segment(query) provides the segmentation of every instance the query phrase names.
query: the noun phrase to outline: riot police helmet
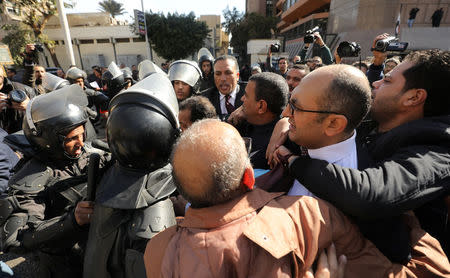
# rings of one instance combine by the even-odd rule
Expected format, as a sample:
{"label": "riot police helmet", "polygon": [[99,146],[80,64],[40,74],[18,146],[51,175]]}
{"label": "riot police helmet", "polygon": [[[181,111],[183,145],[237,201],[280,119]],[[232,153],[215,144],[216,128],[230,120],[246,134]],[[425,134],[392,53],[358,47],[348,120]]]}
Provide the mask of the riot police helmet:
{"label": "riot police helmet", "polygon": [[139,80],[142,80],[150,75],[154,73],[157,73],[166,74],[163,70],[151,61],[149,60],[145,60],[138,64],[138,74]]}
{"label": "riot police helmet", "polygon": [[174,143],[180,132],[178,120],[178,103],[171,83],[165,74],[158,73],[154,73],[138,82],[127,90],[120,93],[111,100],[109,108],[110,112],[106,126],[108,143],[110,150],[121,166],[134,169],[149,170],[151,171],[162,167],[168,163],[170,154]]}
{"label": "riot police helmet", "polygon": [[64,143],[65,136],[72,130],[77,127],[86,123],[87,119],[87,115],[85,111],[88,101],[86,96],[80,86],[73,84],[43,95],[37,96],[29,101],[27,108],[25,117],[23,123],[23,127],[24,133],[27,139],[35,149],[45,152],[49,157],[60,158],[64,158],[65,154]]}
{"label": "riot police helmet", "polygon": [[66,78],[70,83],[71,84],[75,83],[77,79],[82,78],[83,80],[87,78],[87,77],[86,73],[82,70],[76,67],[73,67],[69,69],[66,74]]}
{"label": "riot police helmet", "polygon": [[170,81],[173,82],[177,80],[183,82],[187,84],[192,88],[192,92],[195,93],[199,90],[202,74],[200,69],[194,61],[184,60],[180,60],[173,62],[170,66],[168,73]]}
{"label": "riot police helmet", "polygon": [[116,62],[110,62],[112,63],[108,66],[108,70],[103,73],[102,78],[102,83],[107,86],[107,94],[111,97],[115,96],[118,93],[124,88],[125,84],[124,75],[123,73],[115,63]]}

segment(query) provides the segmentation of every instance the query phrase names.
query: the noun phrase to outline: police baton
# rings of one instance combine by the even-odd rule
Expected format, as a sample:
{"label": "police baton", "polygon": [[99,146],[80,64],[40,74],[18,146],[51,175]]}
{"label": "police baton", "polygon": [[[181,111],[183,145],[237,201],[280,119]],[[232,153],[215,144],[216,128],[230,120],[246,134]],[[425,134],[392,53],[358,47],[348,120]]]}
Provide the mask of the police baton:
{"label": "police baton", "polygon": [[96,190],[96,182],[99,170],[100,159],[100,155],[97,153],[92,153],[89,158],[88,174],[87,193],[86,200],[89,201],[93,201],[95,200]]}

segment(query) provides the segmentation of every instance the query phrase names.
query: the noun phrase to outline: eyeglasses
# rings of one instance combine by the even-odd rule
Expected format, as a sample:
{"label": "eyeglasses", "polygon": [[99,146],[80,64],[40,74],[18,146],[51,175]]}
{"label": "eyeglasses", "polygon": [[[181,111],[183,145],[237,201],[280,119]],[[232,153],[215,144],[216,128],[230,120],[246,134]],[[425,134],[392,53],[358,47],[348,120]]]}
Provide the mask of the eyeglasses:
{"label": "eyeglasses", "polygon": [[293,116],[295,111],[308,112],[313,113],[330,114],[335,114],[345,116],[345,114],[337,112],[321,110],[308,110],[299,108],[295,106],[293,101],[291,99],[288,103],[289,107],[290,105],[291,115]]}

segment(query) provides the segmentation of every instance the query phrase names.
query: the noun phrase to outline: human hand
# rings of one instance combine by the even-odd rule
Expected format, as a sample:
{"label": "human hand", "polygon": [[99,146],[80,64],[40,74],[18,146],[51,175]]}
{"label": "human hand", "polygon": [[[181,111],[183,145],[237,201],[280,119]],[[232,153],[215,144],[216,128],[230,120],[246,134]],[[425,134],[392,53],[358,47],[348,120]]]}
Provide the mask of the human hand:
{"label": "human hand", "polygon": [[245,114],[243,111],[243,106],[240,106],[232,112],[229,116],[227,120],[227,122],[234,126],[236,126],[246,119]]}
{"label": "human hand", "polygon": [[268,145],[266,151],[266,158],[270,167],[271,168],[275,167],[277,162],[274,159],[274,153],[278,147],[282,145],[286,141],[288,137],[289,125],[288,118],[284,118],[280,120],[279,120],[277,124],[275,126],[273,131]]}
{"label": "human hand", "polygon": [[35,44],[27,44],[25,48],[25,52],[28,54],[30,54],[34,52],[35,50]]}
{"label": "human hand", "polygon": [[314,32],[313,35],[315,40],[314,42],[320,46],[324,46],[325,44],[319,32]]}
{"label": "human hand", "polygon": [[91,222],[91,217],[94,211],[94,202],[88,201],[81,201],[77,203],[74,213],[75,219],[78,225],[81,226],[88,224]]}
{"label": "human hand", "polygon": [[9,108],[8,99],[8,98],[6,94],[2,93],[0,93],[0,111],[7,108],[8,106]]}
{"label": "human hand", "polygon": [[19,103],[17,102],[12,101],[10,107],[16,110],[18,110],[25,111],[30,100],[27,96],[25,100]]}
{"label": "human hand", "polygon": [[336,64],[340,64],[342,59],[341,58],[338,53],[337,50],[337,48],[334,52],[335,62]]}
{"label": "human hand", "polygon": [[[375,50],[371,52],[373,52],[374,58],[373,64],[379,66],[383,64],[387,57],[387,53],[383,52],[375,51]],[[376,44],[377,41],[380,40],[384,39],[390,36],[386,33],[376,36],[373,42],[372,48],[375,48]]]}
{"label": "human hand", "polygon": [[283,146],[279,146],[274,153],[273,161],[274,159],[274,165],[275,165],[282,162],[285,167],[288,162],[288,160],[293,154],[290,150]]}
{"label": "human hand", "polygon": [[341,255],[337,260],[336,250],[334,244],[331,244],[329,248],[327,248],[327,253],[324,249],[321,253],[318,259],[317,268],[315,274],[313,274],[313,270],[310,268],[305,274],[302,278],[344,278],[345,268],[347,261],[346,255]]}

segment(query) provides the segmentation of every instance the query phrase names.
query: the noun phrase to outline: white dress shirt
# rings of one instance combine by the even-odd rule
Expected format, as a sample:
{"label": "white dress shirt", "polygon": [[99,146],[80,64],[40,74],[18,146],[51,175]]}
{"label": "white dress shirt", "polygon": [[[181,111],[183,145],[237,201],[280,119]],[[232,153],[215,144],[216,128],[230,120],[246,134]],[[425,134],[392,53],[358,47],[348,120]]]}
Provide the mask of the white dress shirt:
{"label": "white dress shirt", "polygon": [[[355,138],[356,136],[356,130],[351,138],[346,140],[339,143],[327,146],[317,149],[308,149],[308,153],[311,158],[324,160],[330,163],[333,163],[341,166],[350,168],[357,169],[358,165],[357,160],[357,154]],[[295,180],[293,185],[289,191],[287,195],[294,196],[314,196],[312,192],[307,189],[297,180]]]}
{"label": "white dress shirt", "polygon": [[[228,114],[225,103],[225,99],[226,95],[221,93],[219,90],[220,106],[222,115]],[[230,93],[230,97],[229,101],[234,107],[235,105],[236,98],[237,92],[237,85],[236,88]]]}

